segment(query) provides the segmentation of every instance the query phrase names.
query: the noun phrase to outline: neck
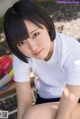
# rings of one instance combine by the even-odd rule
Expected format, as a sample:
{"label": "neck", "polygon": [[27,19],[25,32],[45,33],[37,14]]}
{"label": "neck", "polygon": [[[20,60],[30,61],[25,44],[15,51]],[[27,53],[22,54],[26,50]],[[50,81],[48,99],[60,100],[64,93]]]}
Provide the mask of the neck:
{"label": "neck", "polygon": [[47,61],[50,59],[53,53],[54,48],[53,44],[54,45],[53,41],[52,40],[49,52],[47,56],[44,60]]}

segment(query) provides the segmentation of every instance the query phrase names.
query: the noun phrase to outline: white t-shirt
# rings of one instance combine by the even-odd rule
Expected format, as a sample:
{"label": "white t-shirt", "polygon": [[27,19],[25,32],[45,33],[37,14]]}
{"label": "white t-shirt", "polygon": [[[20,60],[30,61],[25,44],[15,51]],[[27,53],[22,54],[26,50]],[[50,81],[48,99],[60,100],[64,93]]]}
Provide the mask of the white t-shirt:
{"label": "white t-shirt", "polygon": [[80,85],[80,43],[76,40],[63,34],[57,33],[56,35],[56,39],[54,41],[54,51],[50,60],[46,61],[45,61],[41,59],[30,58],[28,59],[29,63],[26,63],[22,61],[15,56],[14,59],[13,65],[15,81],[18,82],[26,82],[30,80],[30,73],[31,67],[35,77],[35,85],[38,90],[39,95],[44,98],[53,98],[60,97],[62,94],[64,87],[66,84],[75,85]]}

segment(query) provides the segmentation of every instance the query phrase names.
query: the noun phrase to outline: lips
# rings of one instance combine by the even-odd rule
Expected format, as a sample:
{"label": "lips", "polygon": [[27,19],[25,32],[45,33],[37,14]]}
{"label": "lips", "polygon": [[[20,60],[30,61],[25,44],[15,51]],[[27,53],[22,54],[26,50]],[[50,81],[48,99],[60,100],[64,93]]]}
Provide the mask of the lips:
{"label": "lips", "polygon": [[39,52],[33,54],[35,55],[39,55],[42,51],[41,49]]}

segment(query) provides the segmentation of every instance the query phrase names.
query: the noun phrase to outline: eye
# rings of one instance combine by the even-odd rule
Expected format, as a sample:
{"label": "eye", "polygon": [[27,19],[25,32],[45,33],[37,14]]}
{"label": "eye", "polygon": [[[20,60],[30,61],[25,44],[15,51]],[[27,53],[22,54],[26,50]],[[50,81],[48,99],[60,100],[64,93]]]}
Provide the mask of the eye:
{"label": "eye", "polygon": [[40,33],[38,32],[36,33],[34,33],[33,38],[37,37]]}
{"label": "eye", "polygon": [[24,44],[23,40],[22,42],[20,42],[16,45],[21,46]]}

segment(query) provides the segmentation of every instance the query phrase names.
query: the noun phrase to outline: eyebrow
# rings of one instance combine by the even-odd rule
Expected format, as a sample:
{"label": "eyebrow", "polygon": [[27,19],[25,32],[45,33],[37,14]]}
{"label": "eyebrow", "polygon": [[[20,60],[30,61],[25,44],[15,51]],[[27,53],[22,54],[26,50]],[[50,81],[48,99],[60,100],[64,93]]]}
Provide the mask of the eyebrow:
{"label": "eyebrow", "polygon": [[38,28],[34,30],[29,33],[30,34],[31,34],[39,29],[40,28]]}

